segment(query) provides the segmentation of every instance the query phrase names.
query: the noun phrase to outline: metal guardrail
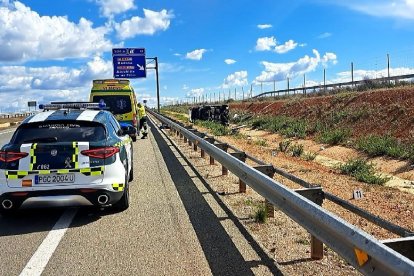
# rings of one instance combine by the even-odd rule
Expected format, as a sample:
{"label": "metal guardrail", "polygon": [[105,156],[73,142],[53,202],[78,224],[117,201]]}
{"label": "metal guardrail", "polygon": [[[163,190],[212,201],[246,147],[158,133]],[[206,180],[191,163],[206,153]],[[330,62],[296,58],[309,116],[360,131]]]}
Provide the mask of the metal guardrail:
{"label": "metal guardrail", "polygon": [[295,192],[283,186],[283,185],[241,161],[176,123],[152,111],[148,112],[163,123],[180,133],[224,166],[263,197],[276,206],[310,233],[327,245],[340,255],[348,262],[361,272],[367,275],[407,275],[414,276],[414,262],[382,243],[374,237],[333,214],[316,204]]}
{"label": "metal guardrail", "polygon": [[[411,231],[386,220],[382,219],[382,218],[364,210],[353,204],[328,192],[324,191],[323,194],[325,199],[330,201],[367,220],[374,224],[379,226],[385,229],[402,237],[410,237],[414,236],[414,232]],[[318,188],[319,186],[310,183],[294,175],[280,169],[274,167],[274,171],[278,174],[305,188]],[[245,154],[246,159],[249,159],[259,165],[270,165],[248,154]],[[240,152],[242,151],[231,145],[228,145],[228,148],[236,152]],[[224,144],[222,141],[215,139],[216,142]]]}
{"label": "metal guardrail", "polygon": [[271,95],[277,94],[294,92],[301,91],[302,91],[305,95],[307,90],[316,90],[332,88],[340,88],[343,86],[349,86],[353,87],[357,85],[365,84],[370,81],[375,83],[378,82],[396,81],[398,80],[409,79],[414,78],[414,74],[409,74],[405,75],[395,76],[389,77],[385,77],[373,79],[346,82],[330,84],[312,86],[308,87],[299,87],[279,90],[264,92],[250,98],[253,99],[263,97],[269,95],[273,96]]}

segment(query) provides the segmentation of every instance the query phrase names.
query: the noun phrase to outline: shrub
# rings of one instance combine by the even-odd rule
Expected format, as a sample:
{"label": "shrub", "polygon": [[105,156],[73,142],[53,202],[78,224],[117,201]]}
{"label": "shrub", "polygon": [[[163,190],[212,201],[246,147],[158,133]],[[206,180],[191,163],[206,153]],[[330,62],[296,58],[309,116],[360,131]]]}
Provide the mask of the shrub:
{"label": "shrub", "polygon": [[289,140],[284,140],[280,142],[279,143],[279,148],[280,152],[287,152],[291,143],[291,141]]}
{"label": "shrub", "polygon": [[391,157],[400,158],[409,158],[411,150],[407,147],[398,142],[398,140],[390,136],[385,136],[369,135],[371,136],[364,137],[357,140],[356,144],[356,148],[366,153],[372,157],[386,155]]}
{"label": "shrub", "polygon": [[315,159],[317,155],[317,153],[313,152],[307,152],[303,154],[302,153],[302,158],[307,161],[311,161]]}
{"label": "shrub", "polygon": [[339,166],[340,173],[346,174],[352,176],[356,178],[356,180],[370,184],[376,184],[381,185],[387,182],[391,178],[387,177],[383,177],[379,175],[375,174],[373,163],[369,163],[365,160],[361,159],[349,159],[346,163]]}
{"label": "shrub", "polygon": [[322,143],[333,145],[336,145],[344,143],[350,136],[351,133],[349,129],[336,129],[330,130],[332,129],[328,129],[323,131],[319,134],[317,139]]}
{"label": "shrub", "polygon": [[295,145],[291,146],[290,151],[292,152],[292,156],[296,157],[300,157],[303,154],[304,148],[302,144],[293,144]]}

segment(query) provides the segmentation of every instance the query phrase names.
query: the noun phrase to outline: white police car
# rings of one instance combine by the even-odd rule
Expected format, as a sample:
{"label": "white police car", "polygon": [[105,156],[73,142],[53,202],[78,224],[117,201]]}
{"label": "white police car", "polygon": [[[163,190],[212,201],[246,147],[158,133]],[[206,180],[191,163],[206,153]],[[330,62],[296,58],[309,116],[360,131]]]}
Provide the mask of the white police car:
{"label": "white police car", "polygon": [[3,146],[0,151],[0,213],[9,214],[23,205],[45,201],[67,202],[74,205],[90,204],[104,207],[111,206],[121,211],[129,208],[129,187],[128,182],[133,179],[133,154],[132,141],[129,134],[137,131],[131,126],[121,126],[110,112],[97,109],[100,104],[82,103],[70,103],[66,104],[51,104],[43,106],[45,111],[26,118],[16,130],[9,143]]}

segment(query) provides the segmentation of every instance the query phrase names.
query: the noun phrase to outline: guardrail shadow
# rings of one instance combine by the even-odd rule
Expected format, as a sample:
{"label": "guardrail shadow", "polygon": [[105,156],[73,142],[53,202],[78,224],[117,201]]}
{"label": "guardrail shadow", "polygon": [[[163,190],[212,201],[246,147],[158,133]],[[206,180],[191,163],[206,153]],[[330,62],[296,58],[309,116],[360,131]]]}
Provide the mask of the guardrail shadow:
{"label": "guardrail shadow", "polygon": [[[166,164],[169,172],[194,229],[213,275],[253,275],[251,268],[261,265],[266,266],[273,275],[283,275],[276,265],[273,259],[268,256],[231,211],[196,170],[186,157],[179,151],[173,143],[167,144],[160,132],[152,130],[154,139],[158,146]],[[191,177],[180,163],[178,158],[174,154],[171,147],[175,148],[179,154],[181,159],[193,170],[198,178],[224,211],[259,257],[261,261],[245,261],[242,255],[233,242],[231,238],[221,224],[220,221],[196,186]],[[153,130],[155,128],[154,124],[150,121]],[[172,141],[167,137],[170,142]]]}

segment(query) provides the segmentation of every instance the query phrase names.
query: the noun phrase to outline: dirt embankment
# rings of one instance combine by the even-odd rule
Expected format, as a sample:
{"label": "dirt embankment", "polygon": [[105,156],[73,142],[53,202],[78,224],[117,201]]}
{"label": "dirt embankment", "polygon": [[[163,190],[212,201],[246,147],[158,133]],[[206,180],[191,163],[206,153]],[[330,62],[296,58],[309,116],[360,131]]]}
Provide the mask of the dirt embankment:
{"label": "dirt embankment", "polygon": [[330,96],[306,97],[296,97],[285,100],[256,102],[234,103],[230,104],[230,109],[235,112],[248,112],[263,115],[283,115],[307,120],[312,123],[319,121],[340,127],[350,129],[353,138],[374,134],[379,135],[390,135],[405,143],[414,143],[414,87],[387,90],[385,89],[375,91],[342,93]]}

